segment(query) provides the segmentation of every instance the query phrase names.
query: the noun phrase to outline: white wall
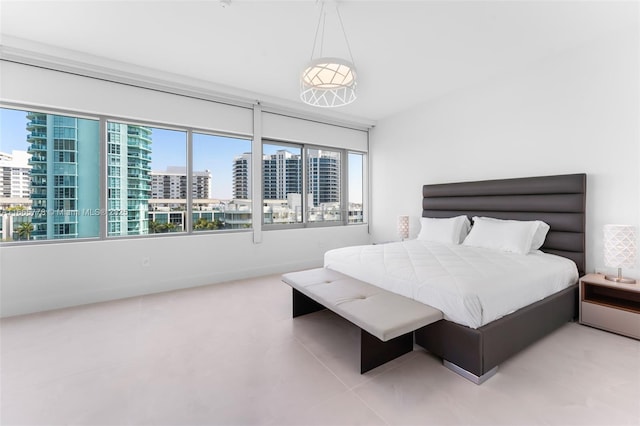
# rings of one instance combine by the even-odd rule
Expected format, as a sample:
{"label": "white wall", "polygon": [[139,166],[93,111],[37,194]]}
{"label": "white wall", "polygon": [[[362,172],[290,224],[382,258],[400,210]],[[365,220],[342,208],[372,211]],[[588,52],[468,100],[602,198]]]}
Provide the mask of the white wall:
{"label": "white wall", "polygon": [[[604,267],[602,256],[602,226],[606,223],[623,223],[640,224],[640,80],[638,27],[634,27],[550,57],[527,68],[457,92],[379,122],[371,134],[372,236],[374,240],[397,239],[395,232],[397,215],[411,214],[411,236],[417,236],[421,211],[421,188],[422,184],[587,172],[587,272]],[[637,269],[625,275],[640,276]]]}
{"label": "white wall", "polygon": [[[0,247],[1,265],[0,272],[2,316],[7,316],[202,285],[262,275],[322,266],[323,254],[326,250],[341,246],[367,243],[368,237],[366,224],[356,226],[265,231],[262,244],[253,244],[252,232],[183,236],[153,237],[134,239]],[[148,266],[142,261],[145,257],[149,259]]]}

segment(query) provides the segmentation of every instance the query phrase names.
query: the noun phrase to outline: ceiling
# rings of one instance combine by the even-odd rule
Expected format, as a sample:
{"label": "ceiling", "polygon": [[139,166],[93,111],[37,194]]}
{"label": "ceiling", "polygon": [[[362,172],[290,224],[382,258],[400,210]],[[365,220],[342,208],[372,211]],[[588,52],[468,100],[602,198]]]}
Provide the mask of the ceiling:
{"label": "ceiling", "polygon": [[[111,66],[159,72],[165,77],[188,78],[194,81],[215,83],[221,91],[309,110],[299,99],[299,74],[310,59],[320,8],[316,0],[274,1],[232,0],[229,6],[223,8],[219,0],[193,1],[144,0],[140,1],[60,1],[0,0],[2,44],[8,45],[18,40],[34,42],[84,54],[87,61],[111,60]],[[353,104],[323,113],[376,121],[448,93],[523,69],[535,62],[624,28],[638,25],[638,3],[634,1],[458,1],[383,1],[343,0],[338,5],[359,77],[358,98]],[[334,12],[327,16],[324,56],[349,56]]]}

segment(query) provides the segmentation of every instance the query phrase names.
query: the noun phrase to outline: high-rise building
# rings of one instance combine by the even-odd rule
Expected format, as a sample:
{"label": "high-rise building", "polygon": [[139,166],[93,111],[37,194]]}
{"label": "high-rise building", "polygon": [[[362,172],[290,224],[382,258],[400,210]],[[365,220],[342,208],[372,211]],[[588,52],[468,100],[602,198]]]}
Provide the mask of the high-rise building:
{"label": "high-rise building", "polygon": [[[32,223],[34,229],[31,235],[33,239],[51,239],[85,237],[95,237],[99,235],[100,217],[104,213],[100,208],[100,154],[99,122],[94,120],[40,113],[29,112],[27,127],[31,170],[30,177],[30,195],[33,210]],[[107,122],[107,225],[108,235],[135,235],[148,233],[148,201],[150,194],[151,128]]]}
{"label": "high-rise building", "polygon": [[235,157],[234,156],[233,171],[233,180],[232,184],[233,190],[233,198],[236,199],[250,200],[252,196],[251,185],[251,161],[252,157],[251,153],[244,153]]}
{"label": "high-rise building", "polygon": [[[152,198],[157,199],[186,199],[187,193],[187,172],[185,167],[175,166],[170,166],[164,171],[151,171]],[[211,195],[212,173],[208,170],[202,171],[194,171],[193,173],[191,194],[193,199],[210,199]]]}
{"label": "high-rise building", "polygon": [[286,150],[279,150],[274,154],[263,155],[263,195],[264,199],[286,199],[288,193],[295,193],[300,194],[302,191],[302,165],[301,156],[290,152]]}
{"label": "high-rise building", "polygon": [[139,235],[148,233],[148,201],[151,197],[151,156],[152,130],[148,127],[107,122],[107,185],[108,235]]}
{"label": "high-rise building", "polygon": [[32,208],[37,213],[32,216],[33,231],[31,235],[35,239],[52,239],[97,236],[99,232],[99,216],[78,214],[79,212],[99,208],[99,121],[32,112],[28,112],[27,125],[31,172],[30,181]]}
{"label": "high-rise building", "polygon": [[[265,200],[287,200],[289,194],[302,194],[302,160],[301,155],[292,153],[286,150],[279,150],[274,154],[263,155],[263,196]],[[307,158],[308,190],[311,200],[315,206],[328,203],[339,203],[341,195],[340,162],[339,153],[331,151],[309,150]],[[251,198],[251,179],[250,172],[251,154],[243,154],[234,158],[233,174],[234,198]]]}
{"label": "high-rise building", "polygon": [[192,178],[192,199],[210,199],[212,196],[212,174],[210,170],[205,170],[203,171],[194,171]]}
{"label": "high-rise building", "polygon": [[340,177],[341,169],[339,153],[333,151],[309,150],[308,161],[308,189],[309,193],[313,194],[313,205],[318,206],[329,203],[339,203],[341,191]]}
{"label": "high-rise building", "polygon": [[30,196],[30,175],[32,166],[29,164],[30,154],[25,151],[13,150],[11,154],[0,152],[0,198],[11,199],[26,198],[27,200]]}

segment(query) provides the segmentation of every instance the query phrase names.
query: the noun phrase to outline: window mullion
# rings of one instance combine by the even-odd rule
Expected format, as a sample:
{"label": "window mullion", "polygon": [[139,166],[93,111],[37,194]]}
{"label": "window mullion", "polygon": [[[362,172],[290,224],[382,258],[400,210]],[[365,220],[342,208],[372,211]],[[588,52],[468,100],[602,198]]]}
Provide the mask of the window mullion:
{"label": "window mullion", "polygon": [[264,171],[262,166],[263,162],[262,119],[262,113],[260,104],[255,104],[253,111],[253,130],[251,164],[251,182],[248,182],[251,189],[251,202],[253,237],[253,242],[256,244],[262,243],[262,230],[264,223],[264,203],[263,174]]}
{"label": "window mullion", "polygon": [[340,174],[341,178],[340,191],[341,191],[340,198],[340,212],[342,217],[341,221],[343,225],[348,225],[349,217],[349,200],[348,193],[349,189],[348,180],[348,163],[349,165],[348,151],[344,149],[340,151]]}
{"label": "window mullion", "polygon": [[107,173],[107,162],[108,157],[107,152],[108,148],[107,131],[107,120],[104,116],[99,118],[99,133],[100,137],[99,160],[99,206],[100,212],[105,212],[99,216],[99,238],[103,240],[107,238],[108,232],[108,220],[109,214],[107,196],[107,182],[108,178]]}
{"label": "window mullion", "polygon": [[302,222],[305,227],[308,225],[308,210],[309,208],[307,200],[309,172],[308,171],[308,151],[306,145],[302,145],[302,183],[301,206]]}
{"label": "window mullion", "polygon": [[193,216],[192,212],[193,198],[193,160],[192,155],[193,149],[193,133],[191,129],[187,129],[187,139],[186,154],[187,158],[186,171],[186,201],[184,223],[184,230],[189,234],[193,232],[192,220]]}

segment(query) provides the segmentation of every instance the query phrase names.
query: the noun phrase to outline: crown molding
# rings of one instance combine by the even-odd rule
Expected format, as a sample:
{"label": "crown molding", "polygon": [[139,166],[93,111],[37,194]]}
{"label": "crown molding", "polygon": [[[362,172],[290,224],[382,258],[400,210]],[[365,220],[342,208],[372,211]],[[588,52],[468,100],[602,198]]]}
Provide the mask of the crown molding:
{"label": "crown molding", "polygon": [[259,103],[263,111],[270,112],[307,120],[326,123],[359,130],[366,130],[375,126],[374,121],[352,116],[324,111],[320,113],[305,105],[278,98],[268,96],[181,75],[161,71],[124,62],[34,42],[5,35],[0,39],[0,60],[18,63],[81,76],[153,90],[246,108],[251,108]]}

